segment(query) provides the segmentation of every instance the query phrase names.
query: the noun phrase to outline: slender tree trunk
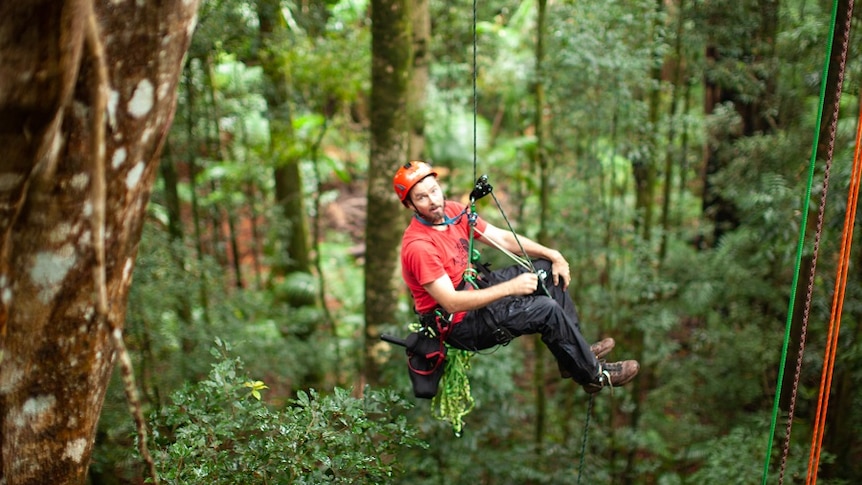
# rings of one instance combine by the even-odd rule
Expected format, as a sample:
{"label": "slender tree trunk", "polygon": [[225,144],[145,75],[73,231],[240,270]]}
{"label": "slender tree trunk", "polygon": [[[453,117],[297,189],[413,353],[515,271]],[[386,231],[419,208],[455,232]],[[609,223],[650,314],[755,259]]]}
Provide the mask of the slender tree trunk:
{"label": "slender tree trunk", "polygon": [[[234,280],[236,288],[244,288],[241,262],[241,251],[239,247],[239,237],[237,233],[237,210],[229,200],[223,210],[218,207],[214,207],[212,212],[217,234],[222,235],[224,231],[222,220],[227,224],[227,234],[224,235],[227,248],[225,259],[229,261],[234,273]],[[217,87],[215,81],[215,64],[211,54],[205,60],[205,69],[210,105],[208,123],[212,130],[211,138],[213,157],[217,162],[225,162],[231,159],[229,147],[222,136],[219,121],[222,117],[217,99]],[[214,192],[220,189],[214,180],[212,184]]]}
{"label": "slender tree trunk", "polygon": [[[201,211],[198,197],[197,178],[198,169],[197,160],[197,153],[194,147],[197,140],[194,127],[196,116],[194,109],[197,98],[194,84],[193,65],[191,61],[186,63],[184,86],[186,90],[187,118],[186,131],[189,180],[189,189],[191,201],[191,211],[194,234],[194,244],[199,273],[203,271],[205,267],[204,262],[205,258],[201,222]],[[198,295],[200,302],[204,321],[210,324],[209,309],[209,294],[207,281],[204,276],[198,279]],[[184,344],[191,346],[192,342],[184,337]],[[192,323],[190,319],[187,323]]]}
{"label": "slender tree trunk", "polygon": [[179,183],[179,179],[171,151],[171,147],[170,143],[166,143],[162,158],[160,165],[160,173],[164,184],[165,204],[168,216],[168,229],[169,235],[172,241],[182,241],[183,237],[180,207],[180,200],[178,187]]}
{"label": "slender tree trunk", "polygon": [[[652,82],[647,94],[648,108],[648,122],[649,130],[642,141],[647,147],[646,153],[640,153],[632,158],[633,173],[636,187],[635,200],[635,206],[636,216],[635,225],[644,241],[651,241],[655,200],[656,180],[657,128],[659,124],[662,76],[661,59],[656,45],[650,76]],[[656,11],[661,12],[663,0],[657,0]],[[660,31],[661,27],[658,19],[652,29],[656,32]],[[656,15],[657,19],[661,17]]]}
{"label": "slender tree trunk", "polygon": [[[257,197],[256,199],[257,189],[254,181],[249,180],[244,184],[243,193],[245,201],[247,205],[249,214],[250,236],[250,251],[253,263],[253,271],[256,290],[263,288],[262,275],[262,270],[260,259],[262,252],[262,244],[258,222]],[[248,145],[248,135],[245,124],[240,124],[242,141],[243,145]],[[244,152],[243,163],[247,164],[251,163],[248,158],[247,152]]]}
{"label": "slender tree trunk", "polygon": [[672,85],[671,103],[668,112],[668,131],[665,154],[661,223],[662,231],[659,252],[659,260],[664,262],[667,252],[668,239],[672,228],[670,219],[674,161],[676,130],[676,113],[684,77],[683,66],[684,60],[682,50],[682,45],[683,26],[685,18],[682,12],[685,6],[685,0],[680,0],[677,13],[673,60],[674,66],[674,77]]}
{"label": "slender tree trunk", "polygon": [[[678,176],[679,180],[677,189],[678,193],[677,199],[682,202],[687,191],[688,177],[690,168],[688,161],[689,134],[688,121],[690,117],[692,93],[691,92],[693,83],[691,79],[687,79],[683,96],[684,102],[682,110],[682,123],[680,147],[679,158],[679,171]],[[683,223],[683,211],[679,211],[676,218],[676,227],[681,227]],[[693,188],[692,192],[697,192]]]}
{"label": "slender tree trunk", "polygon": [[412,24],[413,28],[412,43],[413,65],[409,87],[408,104],[408,114],[410,127],[409,150],[409,156],[410,160],[423,159],[425,148],[425,107],[427,99],[427,86],[429,77],[431,24],[429,10],[429,0],[412,0]]}
{"label": "slender tree trunk", "polygon": [[320,171],[321,160],[319,159],[321,146],[328,127],[328,118],[311,149],[311,160],[313,165],[316,188],[313,200],[313,211],[314,217],[312,227],[312,245],[314,249],[313,264],[317,274],[318,286],[318,292],[317,296],[319,304],[323,312],[324,325],[329,329],[334,347],[334,365],[332,372],[336,386],[343,386],[342,351],[339,342],[339,329],[337,319],[332,316],[327,300],[326,274],[323,268],[323,256],[319,241],[323,240],[321,218],[321,196],[324,192],[323,183],[323,178]]}
{"label": "slender tree trunk", "polygon": [[290,91],[289,78],[278,51],[286,47],[278,43],[289,34],[280,22],[281,13],[279,0],[258,0],[257,5],[262,51],[261,63],[267,83],[264,95],[267,102],[270,128],[270,151],[275,167],[274,173],[276,202],[281,206],[290,226],[284,261],[272,269],[277,274],[286,274],[292,272],[310,272],[310,238],[302,188],[302,179],[299,167],[299,159],[296,152],[289,95]]}
{"label": "slender tree trunk", "polygon": [[[185,261],[185,250],[182,246],[183,239],[180,203],[178,184],[179,180],[175,165],[170,152],[171,143],[166,143],[160,167],[160,173],[164,184],[165,204],[168,214],[168,228],[171,244],[170,252],[174,262],[180,269],[184,269]],[[193,322],[191,301],[185,297],[177,300],[177,311],[181,325],[190,326]],[[184,352],[190,352],[195,344],[188,336],[192,332],[182,332],[181,345]],[[143,332],[148,332],[146,323]]]}
{"label": "slender tree trunk", "polygon": [[400,237],[404,229],[398,222],[404,219],[394,216],[403,210],[392,189],[391,178],[399,166],[407,162],[409,122],[406,113],[411,60],[410,0],[372,0],[372,85],[370,102],[371,106],[371,136],[367,196],[368,201],[367,212],[376,216],[369,217],[366,224],[365,307],[365,347],[363,377],[366,382],[373,385],[379,384],[381,357],[380,326],[387,323],[395,323],[397,296],[396,277],[399,267],[399,251]]}
{"label": "slender tree trunk", "polygon": [[[636,192],[635,199],[636,219],[633,224],[638,230],[645,244],[651,244],[653,234],[656,181],[656,159],[658,152],[658,128],[660,124],[662,74],[662,62],[660,51],[663,39],[656,35],[651,72],[651,87],[648,94],[649,118],[648,125],[654,133],[648,134],[648,150],[646,156],[642,155],[633,161]],[[651,367],[644,366],[631,386],[631,392],[635,396],[633,409],[630,414],[629,427],[636,432],[639,428],[640,421],[655,372]],[[645,333],[633,321],[626,333],[627,347],[638,362],[643,362],[646,355]],[[638,447],[631,447],[626,454],[626,464],[623,474],[625,484],[637,483],[638,479],[636,468]],[[655,0],[655,20],[652,26],[654,32],[661,32],[663,28],[660,14],[664,8],[664,0]],[[644,256],[640,256],[635,258],[639,267],[649,267],[650,261]]]}
{"label": "slender tree trunk", "polygon": [[246,202],[249,208],[249,221],[251,233],[251,252],[253,260],[255,287],[260,290],[263,286],[262,278],[263,272],[260,260],[263,246],[261,239],[260,230],[258,227],[258,220],[259,216],[257,208],[256,188],[253,182],[249,182],[245,191]]}
{"label": "slender tree trunk", "polygon": [[[550,209],[550,196],[551,188],[549,182],[550,174],[545,146],[545,104],[544,67],[545,45],[544,36],[547,0],[538,0],[537,5],[535,58],[536,68],[536,77],[534,85],[534,124],[536,139],[536,148],[534,164],[539,174],[539,191],[540,197],[538,242],[549,245],[548,220]],[[534,339],[535,359],[534,390],[536,402],[536,417],[534,438],[537,454],[542,455],[547,409],[547,403],[545,385],[545,362],[547,353],[539,335],[535,335]]]}
{"label": "slender tree trunk", "polygon": [[[157,161],[175,109],[177,83],[195,21],[196,1],[87,2],[71,1],[2,2],[0,10],[0,91],[7,94],[0,99],[0,160],[0,290],[0,484],[85,484],[97,424],[112,368],[125,349],[122,339],[127,298],[150,190],[157,171]],[[133,381],[129,366],[124,366],[124,380]],[[115,100],[106,104],[109,91]]]}
{"label": "slender tree trunk", "polygon": [[227,238],[230,249],[232,268],[235,276],[234,281],[236,288],[240,289],[244,288],[241,263],[241,251],[239,247],[239,238],[237,232],[237,218],[232,207],[225,208],[225,215],[227,222],[227,229],[228,233]]}

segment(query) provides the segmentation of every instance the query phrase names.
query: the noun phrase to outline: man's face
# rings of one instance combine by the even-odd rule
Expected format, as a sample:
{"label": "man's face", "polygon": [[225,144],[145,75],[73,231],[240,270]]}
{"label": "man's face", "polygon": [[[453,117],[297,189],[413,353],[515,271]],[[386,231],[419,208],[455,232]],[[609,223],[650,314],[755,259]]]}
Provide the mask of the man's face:
{"label": "man's face", "polygon": [[415,185],[410,192],[409,196],[411,204],[416,212],[425,220],[432,223],[440,223],[445,219],[444,204],[445,199],[442,190],[434,176],[427,176]]}

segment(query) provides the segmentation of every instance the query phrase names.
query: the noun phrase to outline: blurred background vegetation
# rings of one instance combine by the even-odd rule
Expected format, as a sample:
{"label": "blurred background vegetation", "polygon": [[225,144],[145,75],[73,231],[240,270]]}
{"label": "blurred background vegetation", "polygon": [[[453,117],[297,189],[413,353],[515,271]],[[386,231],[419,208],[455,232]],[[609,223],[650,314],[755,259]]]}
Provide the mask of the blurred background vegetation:
{"label": "blurred background vegetation", "polygon": [[[398,312],[387,322],[365,322],[365,265],[367,224],[402,231],[407,211],[367,213],[366,192],[370,178],[392,176],[369,172],[371,5],[366,1],[204,0],[183,76],[178,105],[142,237],[126,323],[127,339],[155,437],[152,447],[166,483],[534,483],[648,484],[757,483],[763,474],[790,298],[796,252],[803,210],[815,211],[824,186],[819,162],[811,202],[804,198],[830,30],[829,1],[598,1],[495,0],[477,3],[477,168],[488,175],[506,215],[518,231],[562,250],[573,268],[572,291],[588,338],[616,337],[615,357],[640,359],[642,372],[634,384],[590,399],[574,382],[560,380],[549,355],[530,337],[471,359],[469,375],[475,406],[458,438],[447,423],[433,419],[430,403],[412,397],[402,349],[365,342],[366,324],[400,336],[414,319],[404,287],[392,296]],[[396,1],[428,20],[427,81],[421,106],[423,148],[418,155],[441,169],[449,198],[463,198],[473,186],[473,4],[465,0]],[[805,473],[820,377],[859,109],[859,37],[851,35],[820,251],[785,476],[794,484]],[[862,377],[862,273],[852,270],[848,283],[820,483],[860,483],[862,404],[856,390]],[[120,383],[114,381],[105,404],[90,474],[92,484],[140,483],[143,473]],[[776,481],[801,324],[796,315],[769,481]],[[490,200],[479,202],[479,214],[500,226],[506,223]],[[804,292],[813,262],[809,229],[800,290]],[[380,371],[370,377],[363,372],[371,351]],[[489,249],[485,256],[499,266],[509,263]]]}

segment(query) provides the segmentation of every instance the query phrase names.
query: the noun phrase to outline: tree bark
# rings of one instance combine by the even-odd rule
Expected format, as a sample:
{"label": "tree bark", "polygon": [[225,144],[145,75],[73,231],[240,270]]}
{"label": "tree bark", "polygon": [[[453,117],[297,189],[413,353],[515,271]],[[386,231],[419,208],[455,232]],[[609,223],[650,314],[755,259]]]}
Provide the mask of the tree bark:
{"label": "tree bark", "polygon": [[170,145],[166,144],[163,152],[163,156],[160,165],[160,172],[164,185],[164,204],[167,211],[168,219],[168,232],[172,242],[181,242],[183,238],[180,197],[179,194],[179,176],[176,169],[173,157],[169,155]]}
{"label": "tree bark", "polygon": [[400,238],[403,228],[398,222],[403,219],[395,216],[403,210],[392,189],[391,178],[399,166],[407,162],[409,125],[406,112],[411,60],[411,42],[409,0],[372,0],[372,78],[370,123],[371,133],[367,196],[368,203],[366,228],[365,301],[365,347],[363,377],[366,382],[373,385],[379,383],[380,369],[380,326],[394,321],[397,305],[396,275],[399,268],[399,252]]}
{"label": "tree bark", "polygon": [[409,87],[408,112],[410,126],[409,151],[409,159],[414,160],[424,158],[425,144],[425,107],[427,99],[427,86],[429,78],[429,65],[431,61],[430,45],[431,25],[429,10],[429,0],[413,0],[412,7],[412,24],[413,28],[412,43],[413,49],[412,53],[413,65]]}
{"label": "tree bark", "polygon": [[685,61],[683,55],[682,48],[683,26],[685,19],[682,12],[685,6],[685,0],[680,0],[678,7],[672,60],[674,67],[674,74],[671,87],[672,91],[670,105],[668,111],[668,131],[665,152],[665,159],[663,179],[663,190],[661,214],[661,239],[659,249],[659,261],[664,263],[667,253],[669,236],[672,230],[670,218],[674,163],[677,117],[676,113],[683,86],[684,72],[683,66]]}
{"label": "tree bark", "polygon": [[[0,165],[0,484],[84,484],[108,381],[117,355],[111,337],[122,333],[128,292],[146,207],[157,168],[157,160],[175,109],[177,82],[195,23],[196,1],[87,2],[79,0],[0,3]],[[110,304],[104,315],[97,311],[95,295],[100,292],[93,273],[100,244],[104,247],[105,287]],[[102,46],[108,79],[105,92],[93,86],[99,82],[94,45]],[[104,239],[98,237],[91,219],[104,201]],[[101,114],[98,91],[108,94],[104,123],[93,124]],[[99,173],[93,146],[105,151],[103,173]],[[99,41],[85,42],[88,27],[100,28]],[[97,183],[105,177],[104,199],[95,198]],[[105,129],[104,139],[99,143],[101,127]]]}
{"label": "tree bark", "polygon": [[257,4],[262,50],[261,63],[267,83],[264,95],[267,102],[270,131],[270,152],[275,166],[274,175],[276,200],[290,224],[284,263],[273,268],[276,273],[282,275],[293,272],[311,272],[309,224],[306,217],[299,161],[296,153],[289,96],[290,92],[289,79],[277,51],[285,46],[280,46],[278,40],[286,36],[286,32],[279,20],[281,16],[279,0],[258,0]]}
{"label": "tree bark", "polygon": [[[651,240],[654,221],[656,181],[656,165],[658,130],[660,113],[662,76],[661,61],[661,56],[657,48],[652,54],[651,83],[647,92],[648,102],[648,132],[643,135],[641,151],[632,157],[632,171],[635,183],[635,208],[636,216],[634,222],[635,229],[646,242]],[[657,14],[652,28],[654,32],[660,32],[662,28]],[[663,9],[662,0],[656,0],[655,8],[657,13]]]}
{"label": "tree bark", "polygon": [[[550,211],[550,196],[551,188],[549,182],[550,176],[545,145],[545,104],[544,65],[545,49],[544,36],[547,0],[538,0],[537,4],[535,60],[536,66],[536,78],[534,86],[534,124],[536,140],[535,166],[539,174],[539,190],[540,198],[538,242],[548,245],[551,241],[548,229],[548,215]],[[542,456],[547,412],[547,403],[545,385],[545,361],[547,353],[539,335],[534,337],[535,361],[534,389],[536,402],[536,419],[534,433],[534,440],[538,457]]]}

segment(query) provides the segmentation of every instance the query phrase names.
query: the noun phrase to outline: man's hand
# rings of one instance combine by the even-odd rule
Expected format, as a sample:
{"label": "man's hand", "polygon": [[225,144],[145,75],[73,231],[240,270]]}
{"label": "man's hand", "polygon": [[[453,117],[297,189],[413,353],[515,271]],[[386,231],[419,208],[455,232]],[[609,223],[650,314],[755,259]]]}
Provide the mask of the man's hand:
{"label": "man's hand", "polygon": [[562,288],[566,290],[571,280],[570,270],[568,262],[558,253],[556,254],[560,255],[552,260],[552,277],[554,285],[558,285],[562,282]]}
{"label": "man's hand", "polygon": [[538,276],[534,273],[523,273],[507,282],[510,288],[509,295],[516,296],[529,295],[535,292],[538,287]]}

